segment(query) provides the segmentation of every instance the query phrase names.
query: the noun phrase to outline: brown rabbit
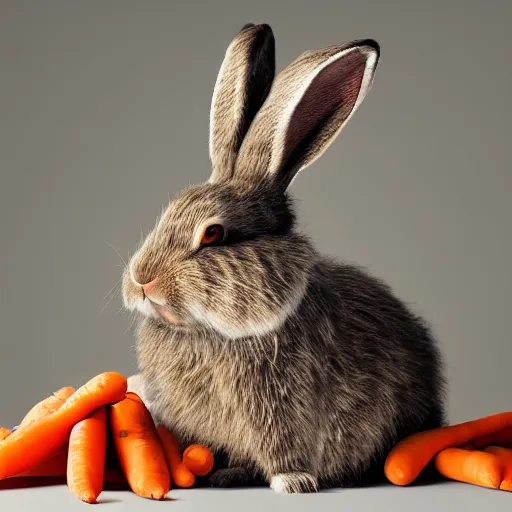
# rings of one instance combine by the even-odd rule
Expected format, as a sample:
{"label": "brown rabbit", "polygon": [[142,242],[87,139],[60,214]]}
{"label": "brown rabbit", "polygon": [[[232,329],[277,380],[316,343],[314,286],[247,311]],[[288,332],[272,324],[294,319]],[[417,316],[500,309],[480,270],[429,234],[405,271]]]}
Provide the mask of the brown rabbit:
{"label": "brown rabbit", "polygon": [[245,25],[228,47],[214,90],[210,120],[210,153],[213,170],[208,182],[183,190],[170,204],[124,270],[123,298],[127,308],[142,313],[135,344],[140,372],[130,383],[140,393],[157,421],[164,423],[185,442],[203,443],[226,457],[226,466],[210,475],[211,486],[232,486],[264,481],[278,492],[310,492],[327,487],[365,484],[383,476],[383,459],[397,441],[413,432],[437,427],[444,423],[444,380],[441,355],[427,325],[396,297],[388,286],[359,267],[332,260],[317,253],[311,241],[298,230],[288,189],[296,174],[318,158],[345,125],[370,89],[379,57],[379,46],[374,40],[363,40],[306,52],[275,77],[274,35],[268,25]]}

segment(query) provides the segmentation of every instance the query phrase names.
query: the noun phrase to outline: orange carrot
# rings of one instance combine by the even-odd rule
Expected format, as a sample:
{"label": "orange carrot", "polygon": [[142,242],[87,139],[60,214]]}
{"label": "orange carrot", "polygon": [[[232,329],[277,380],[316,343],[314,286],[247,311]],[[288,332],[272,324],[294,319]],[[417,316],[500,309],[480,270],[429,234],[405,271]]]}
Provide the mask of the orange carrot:
{"label": "orange carrot", "polygon": [[[10,477],[47,477],[64,476],[66,472],[67,456],[68,448],[66,441],[61,449],[30,469]],[[71,387],[63,387],[55,392],[50,396],[36,404],[24,417],[18,428],[25,426],[32,422],[50,414],[58,409],[76,390]],[[0,440],[2,439],[0,434]]]}
{"label": "orange carrot", "polygon": [[101,407],[95,411],[88,417],[82,420],[73,427],[70,436],[66,476],[68,487],[72,494],[87,503],[96,503],[97,499],[103,488],[107,438],[106,421],[106,407]]}
{"label": "orange carrot", "polygon": [[173,482],[179,487],[186,488],[192,487],[195,482],[195,475],[185,466],[181,460],[179,443],[169,430],[163,425],[158,425],[157,430],[161,443],[163,447]]}
{"label": "orange carrot", "polygon": [[19,426],[20,427],[26,426],[33,421],[37,420],[54,412],[61,407],[66,400],[75,392],[75,389],[71,387],[63,387],[48,397],[42,400],[32,407],[23,419]]}
{"label": "orange carrot", "polygon": [[134,493],[142,497],[157,499],[163,499],[170,490],[170,477],[165,456],[156,431],[151,415],[138,395],[132,392],[127,392],[124,400],[117,403],[110,408],[110,417],[114,443],[120,465],[129,485]]}
{"label": "orange carrot", "polygon": [[385,464],[385,474],[389,481],[397,485],[407,485],[414,481],[436,454],[445,449],[464,445],[476,438],[490,433],[499,431],[512,426],[512,412],[504,412],[459,424],[439,428],[414,434],[398,442],[388,455]]}
{"label": "orange carrot", "polygon": [[450,479],[490,488],[498,489],[502,480],[503,468],[499,458],[495,454],[477,450],[466,450],[458,448],[449,448],[442,451],[435,456],[435,463],[436,469],[444,476]]}
{"label": "orange carrot", "polygon": [[491,445],[500,446],[506,446],[504,447],[512,446],[512,426],[495,432],[493,432],[485,435],[474,439],[472,443],[475,448],[484,448]]}
{"label": "orange carrot", "polygon": [[0,441],[1,441],[6,438],[12,433],[10,430],[3,427],[0,427]]}
{"label": "orange carrot", "polygon": [[506,491],[512,491],[512,450],[501,446],[490,445],[485,448],[484,451],[496,455],[500,460],[503,467],[503,476],[499,488]]}
{"label": "orange carrot", "polygon": [[67,440],[73,426],[101,406],[121,400],[125,395],[127,383],[125,377],[115,372],[106,372],[95,377],[80,388],[56,411],[42,418],[16,430],[0,443],[0,479],[5,478],[29,470],[56,452]]}
{"label": "orange carrot", "polygon": [[212,470],[214,463],[213,453],[205,446],[195,444],[197,445],[191,445],[186,448],[183,454],[182,461],[185,466],[196,476],[205,476]]}
{"label": "orange carrot", "polygon": [[66,471],[68,454],[67,445],[65,447],[44,460],[27,471],[12,476],[14,477],[49,477],[66,476]]}

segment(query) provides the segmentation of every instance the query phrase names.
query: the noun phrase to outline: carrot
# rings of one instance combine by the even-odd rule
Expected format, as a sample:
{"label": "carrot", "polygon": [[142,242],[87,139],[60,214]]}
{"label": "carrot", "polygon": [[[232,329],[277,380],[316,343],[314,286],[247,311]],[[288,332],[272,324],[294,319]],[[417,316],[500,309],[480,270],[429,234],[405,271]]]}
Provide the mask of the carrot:
{"label": "carrot", "polygon": [[163,425],[158,425],[157,430],[161,443],[163,447],[173,482],[179,487],[186,488],[192,487],[195,482],[195,475],[185,466],[181,460],[179,443],[169,430]]}
{"label": "carrot", "polygon": [[397,485],[407,485],[414,481],[420,473],[432,459],[437,454],[442,450],[452,447],[462,446],[476,438],[490,433],[499,431],[512,426],[512,412],[504,412],[459,424],[416,433],[398,442],[387,456],[385,463],[385,474],[389,481]]}
{"label": "carrot", "polygon": [[0,427],[0,441],[1,441],[6,438],[12,433],[10,430],[3,427]]}
{"label": "carrot", "polygon": [[63,387],[48,397],[42,400],[32,407],[23,419],[19,426],[20,427],[26,426],[33,421],[37,420],[54,412],[61,407],[66,400],[75,392],[75,389],[71,387]]}
{"label": "carrot", "polygon": [[507,447],[512,445],[512,426],[504,429],[484,435],[474,439],[472,442],[475,448],[484,448],[491,445],[503,446]]}
{"label": "carrot", "polygon": [[72,494],[87,503],[96,503],[97,499],[103,488],[105,462],[107,438],[106,421],[106,407],[101,407],[95,411],[88,417],[82,420],[74,426],[70,434],[66,476],[68,487]]}
{"label": "carrot", "polygon": [[512,491],[512,450],[501,446],[489,445],[482,451],[494,454],[499,458],[502,464],[503,468],[503,476],[499,488],[506,491]]}
{"label": "carrot", "polygon": [[476,450],[466,450],[458,448],[447,448],[436,455],[435,462],[436,469],[444,476],[450,479],[490,488],[498,489],[502,480],[503,468],[498,456],[492,453]]}
{"label": "carrot", "polygon": [[[45,477],[64,476],[66,472],[67,456],[68,449],[66,441],[62,448],[58,451],[28,470],[11,477]],[[30,409],[23,419],[18,428],[25,426],[35,421],[56,411],[76,390],[71,387],[63,387],[56,391],[50,396],[42,400]]]}
{"label": "carrot", "polygon": [[157,499],[163,499],[170,490],[170,477],[165,456],[156,431],[151,415],[138,395],[132,392],[128,392],[123,400],[110,407],[110,418],[114,443],[121,468],[129,485],[134,493],[142,497]]}
{"label": "carrot", "polygon": [[26,471],[12,476],[14,477],[50,477],[65,476],[68,456],[67,444],[64,448],[58,451],[38,464]]}
{"label": "carrot", "polygon": [[205,476],[212,470],[214,463],[213,453],[206,447],[201,445],[191,445],[186,448],[183,454],[182,461],[190,472],[197,476]]}
{"label": "carrot", "polygon": [[73,426],[101,406],[121,400],[125,395],[127,383],[123,376],[114,372],[107,372],[94,377],[80,388],[56,411],[16,430],[0,443],[0,479],[8,477],[28,470],[38,464],[57,451],[67,440]]}

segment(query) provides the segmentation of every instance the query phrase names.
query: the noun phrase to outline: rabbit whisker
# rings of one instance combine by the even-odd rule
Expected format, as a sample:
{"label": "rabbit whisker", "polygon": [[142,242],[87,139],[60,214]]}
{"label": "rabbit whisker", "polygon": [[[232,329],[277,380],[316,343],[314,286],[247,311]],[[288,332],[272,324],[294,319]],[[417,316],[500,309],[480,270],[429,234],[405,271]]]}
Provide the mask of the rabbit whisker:
{"label": "rabbit whisker", "polygon": [[111,288],[103,298],[100,303],[101,304],[114,292],[119,285],[121,280],[121,278],[119,278],[115,285]]}
{"label": "rabbit whisker", "polygon": [[110,303],[116,295],[121,282],[117,281],[119,282],[111,289],[111,291],[107,294],[108,298],[107,300],[103,299],[105,302],[99,313],[100,316],[106,308]]}
{"label": "rabbit whisker", "polygon": [[131,322],[127,329],[126,329],[124,334],[126,335],[128,332],[133,326],[136,320],[137,316],[136,313],[133,317]]}
{"label": "rabbit whisker", "polygon": [[121,259],[125,266],[127,266],[127,264],[125,260],[122,256],[118,250],[109,243],[105,241],[105,243],[111,247],[117,254]]}

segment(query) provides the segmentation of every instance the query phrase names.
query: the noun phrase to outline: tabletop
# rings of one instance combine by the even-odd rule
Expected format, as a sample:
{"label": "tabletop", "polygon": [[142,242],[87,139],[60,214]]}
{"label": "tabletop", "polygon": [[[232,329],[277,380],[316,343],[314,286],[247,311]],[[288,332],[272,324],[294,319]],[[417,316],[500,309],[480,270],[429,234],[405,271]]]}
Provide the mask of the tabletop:
{"label": "tabletop", "polygon": [[[392,512],[409,511],[444,511],[463,510],[467,512],[508,511],[512,505],[512,495],[506,492],[487,489],[457,482],[449,481],[435,484],[404,487],[385,485],[370,488],[334,489],[314,494],[285,495],[276,493],[268,488],[226,489],[199,488],[187,489],[171,489],[167,499],[159,502],[141,498],[126,489],[105,489],[98,500],[99,510],[114,511],[131,511],[174,510],[182,512],[202,510],[206,511],[243,512],[274,510],[300,512],[310,510],[320,510],[324,512],[360,509],[366,511]],[[68,491],[65,482],[52,480],[27,487],[27,483],[2,482],[0,488],[0,510],[9,511],[83,511],[89,506],[81,502]]]}

